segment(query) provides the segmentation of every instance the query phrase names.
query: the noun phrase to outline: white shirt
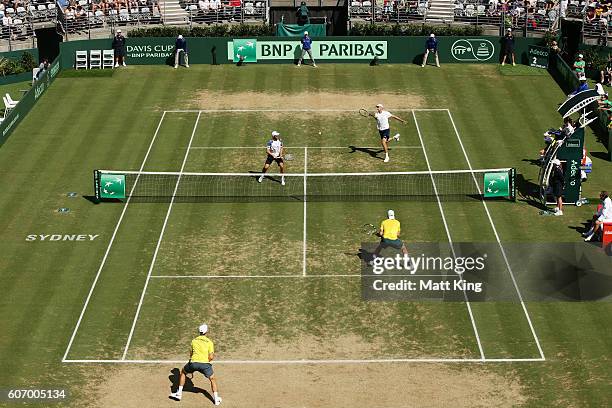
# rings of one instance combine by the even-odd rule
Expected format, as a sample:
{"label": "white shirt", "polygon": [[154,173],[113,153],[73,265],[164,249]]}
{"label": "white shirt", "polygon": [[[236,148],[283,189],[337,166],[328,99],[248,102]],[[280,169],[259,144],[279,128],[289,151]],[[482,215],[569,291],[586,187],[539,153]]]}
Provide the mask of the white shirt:
{"label": "white shirt", "polygon": [[595,85],[598,95],[600,95],[600,96],[605,94],[605,91],[602,85],[603,84],[597,83]]}
{"label": "white shirt", "polygon": [[612,200],[610,197],[606,197],[606,198],[603,202],[603,207],[600,214],[598,218],[599,221],[612,221]]}
{"label": "white shirt", "polygon": [[389,129],[389,118],[393,115],[389,112],[384,110],[381,112],[376,112],[374,116],[375,116],[377,123],[377,129],[380,130],[384,130]]}
{"label": "white shirt", "polygon": [[267,144],[267,148],[271,151],[274,158],[278,158],[280,156],[282,148],[283,145],[281,140],[280,139],[276,140],[271,139]]}

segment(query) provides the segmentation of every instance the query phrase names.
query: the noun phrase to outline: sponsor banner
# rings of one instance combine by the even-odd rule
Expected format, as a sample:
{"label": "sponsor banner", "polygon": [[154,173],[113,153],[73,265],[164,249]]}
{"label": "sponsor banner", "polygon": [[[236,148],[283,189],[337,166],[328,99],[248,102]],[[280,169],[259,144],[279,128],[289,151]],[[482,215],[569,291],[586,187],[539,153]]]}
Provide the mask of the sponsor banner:
{"label": "sponsor banner", "polygon": [[[387,40],[361,41],[333,41],[314,41],[312,47],[313,57],[317,60],[370,60],[376,57],[381,60],[386,60],[388,56]],[[251,57],[254,61],[263,60],[293,60],[298,59],[301,55],[301,43],[298,41],[257,41],[255,45],[255,55]],[[243,41],[255,41],[253,40],[236,40],[227,43],[228,60],[236,62],[237,46],[234,44],[239,42],[243,46]]]}
{"label": "sponsor banner", "polygon": [[528,58],[530,66],[544,69],[548,69],[549,59],[549,55],[550,51],[549,48],[532,45],[529,45],[528,52]]}
{"label": "sponsor banner", "polygon": [[548,243],[508,243],[501,246],[496,242],[454,242],[451,249],[450,243],[422,243],[404,242],[408,252],[405,256],[399,246],[387,245],[379,246],[377,242],[362,243],[359,255],[362,264],[361,275],[361,285],[362,299],[368,301],[425,301],[448,302],[514,302],[529,301],[612,301],[612,276],[610,272],[611,255],[599,246],[589,244],[581,242],[569,243],[552,242]]}
{"label": "sponsor banner", "polygon": [[488,172],[483,175],[484,196],[485,198],[494,197],[506,197],[510,196],[510,180],[508,176],[508,172]]}
{"label": "sponsor banner", "polygon": [[451,55],[454,60],[462,62],[485,62],[490,60],[495,54],[495,47],[492,42],[487,39],[480,38],[478,39],[460,39],[455,41],[451,46]]}
{"label": "sponsor banner", "polygon": [[173,56],[175,44],[173,38],[156,38],[152,39],[136,39],[128,39],[126,42],[126,46],[127,60],[128,64],[166,64],[167,60]]}
{"label": "sponsor banner", "polygon": [[122,199],[126,197],[125,190],[125,175],[121,174],[109,174],[105,173],[100,175],[100,198],[105,199]]}

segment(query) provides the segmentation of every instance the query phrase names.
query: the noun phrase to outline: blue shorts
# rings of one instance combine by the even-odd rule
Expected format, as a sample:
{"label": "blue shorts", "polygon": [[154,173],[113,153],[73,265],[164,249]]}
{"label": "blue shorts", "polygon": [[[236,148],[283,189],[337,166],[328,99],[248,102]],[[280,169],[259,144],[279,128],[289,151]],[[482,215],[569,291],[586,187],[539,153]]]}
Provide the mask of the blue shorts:
{"label": "blue shorts", "polygon": [[197,371],[203,374],[206,378],[210,378],[213,374],[212,364],[208,363],[192,362],[188,362],[183,368],[184,371],[189,374],[193,373]]}
{"label": "blue shorts", "polygon": [[382,140],[383,138],[388,140],[390,137],[390,128],[383,130],[379,130],[379,134],[381,138]]}

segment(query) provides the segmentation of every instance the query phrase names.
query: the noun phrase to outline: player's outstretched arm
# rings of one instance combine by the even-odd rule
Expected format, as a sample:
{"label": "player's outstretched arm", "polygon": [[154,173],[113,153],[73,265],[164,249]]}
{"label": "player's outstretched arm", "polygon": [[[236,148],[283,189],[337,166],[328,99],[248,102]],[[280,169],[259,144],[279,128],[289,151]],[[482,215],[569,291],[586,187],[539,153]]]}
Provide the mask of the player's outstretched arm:
{"label": "player's outstretched arm", "polygon": [[392,115],[391,118],[395,119],[405,124],[406,123],[408,123],[405,120],[395,115]]}

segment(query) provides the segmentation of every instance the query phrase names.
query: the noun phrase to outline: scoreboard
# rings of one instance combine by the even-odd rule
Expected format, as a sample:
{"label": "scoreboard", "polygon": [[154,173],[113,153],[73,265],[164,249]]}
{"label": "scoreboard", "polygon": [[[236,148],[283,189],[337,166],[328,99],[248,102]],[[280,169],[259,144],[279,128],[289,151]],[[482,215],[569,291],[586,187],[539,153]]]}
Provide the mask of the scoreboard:
{"label": "scoreboard", "polygon": [[550,51],[548,47],[545,47],[529,45],[528,56],[529,62],[529,66],[534,67],[546,69],[548,68],[549,59],[549,55]]}

